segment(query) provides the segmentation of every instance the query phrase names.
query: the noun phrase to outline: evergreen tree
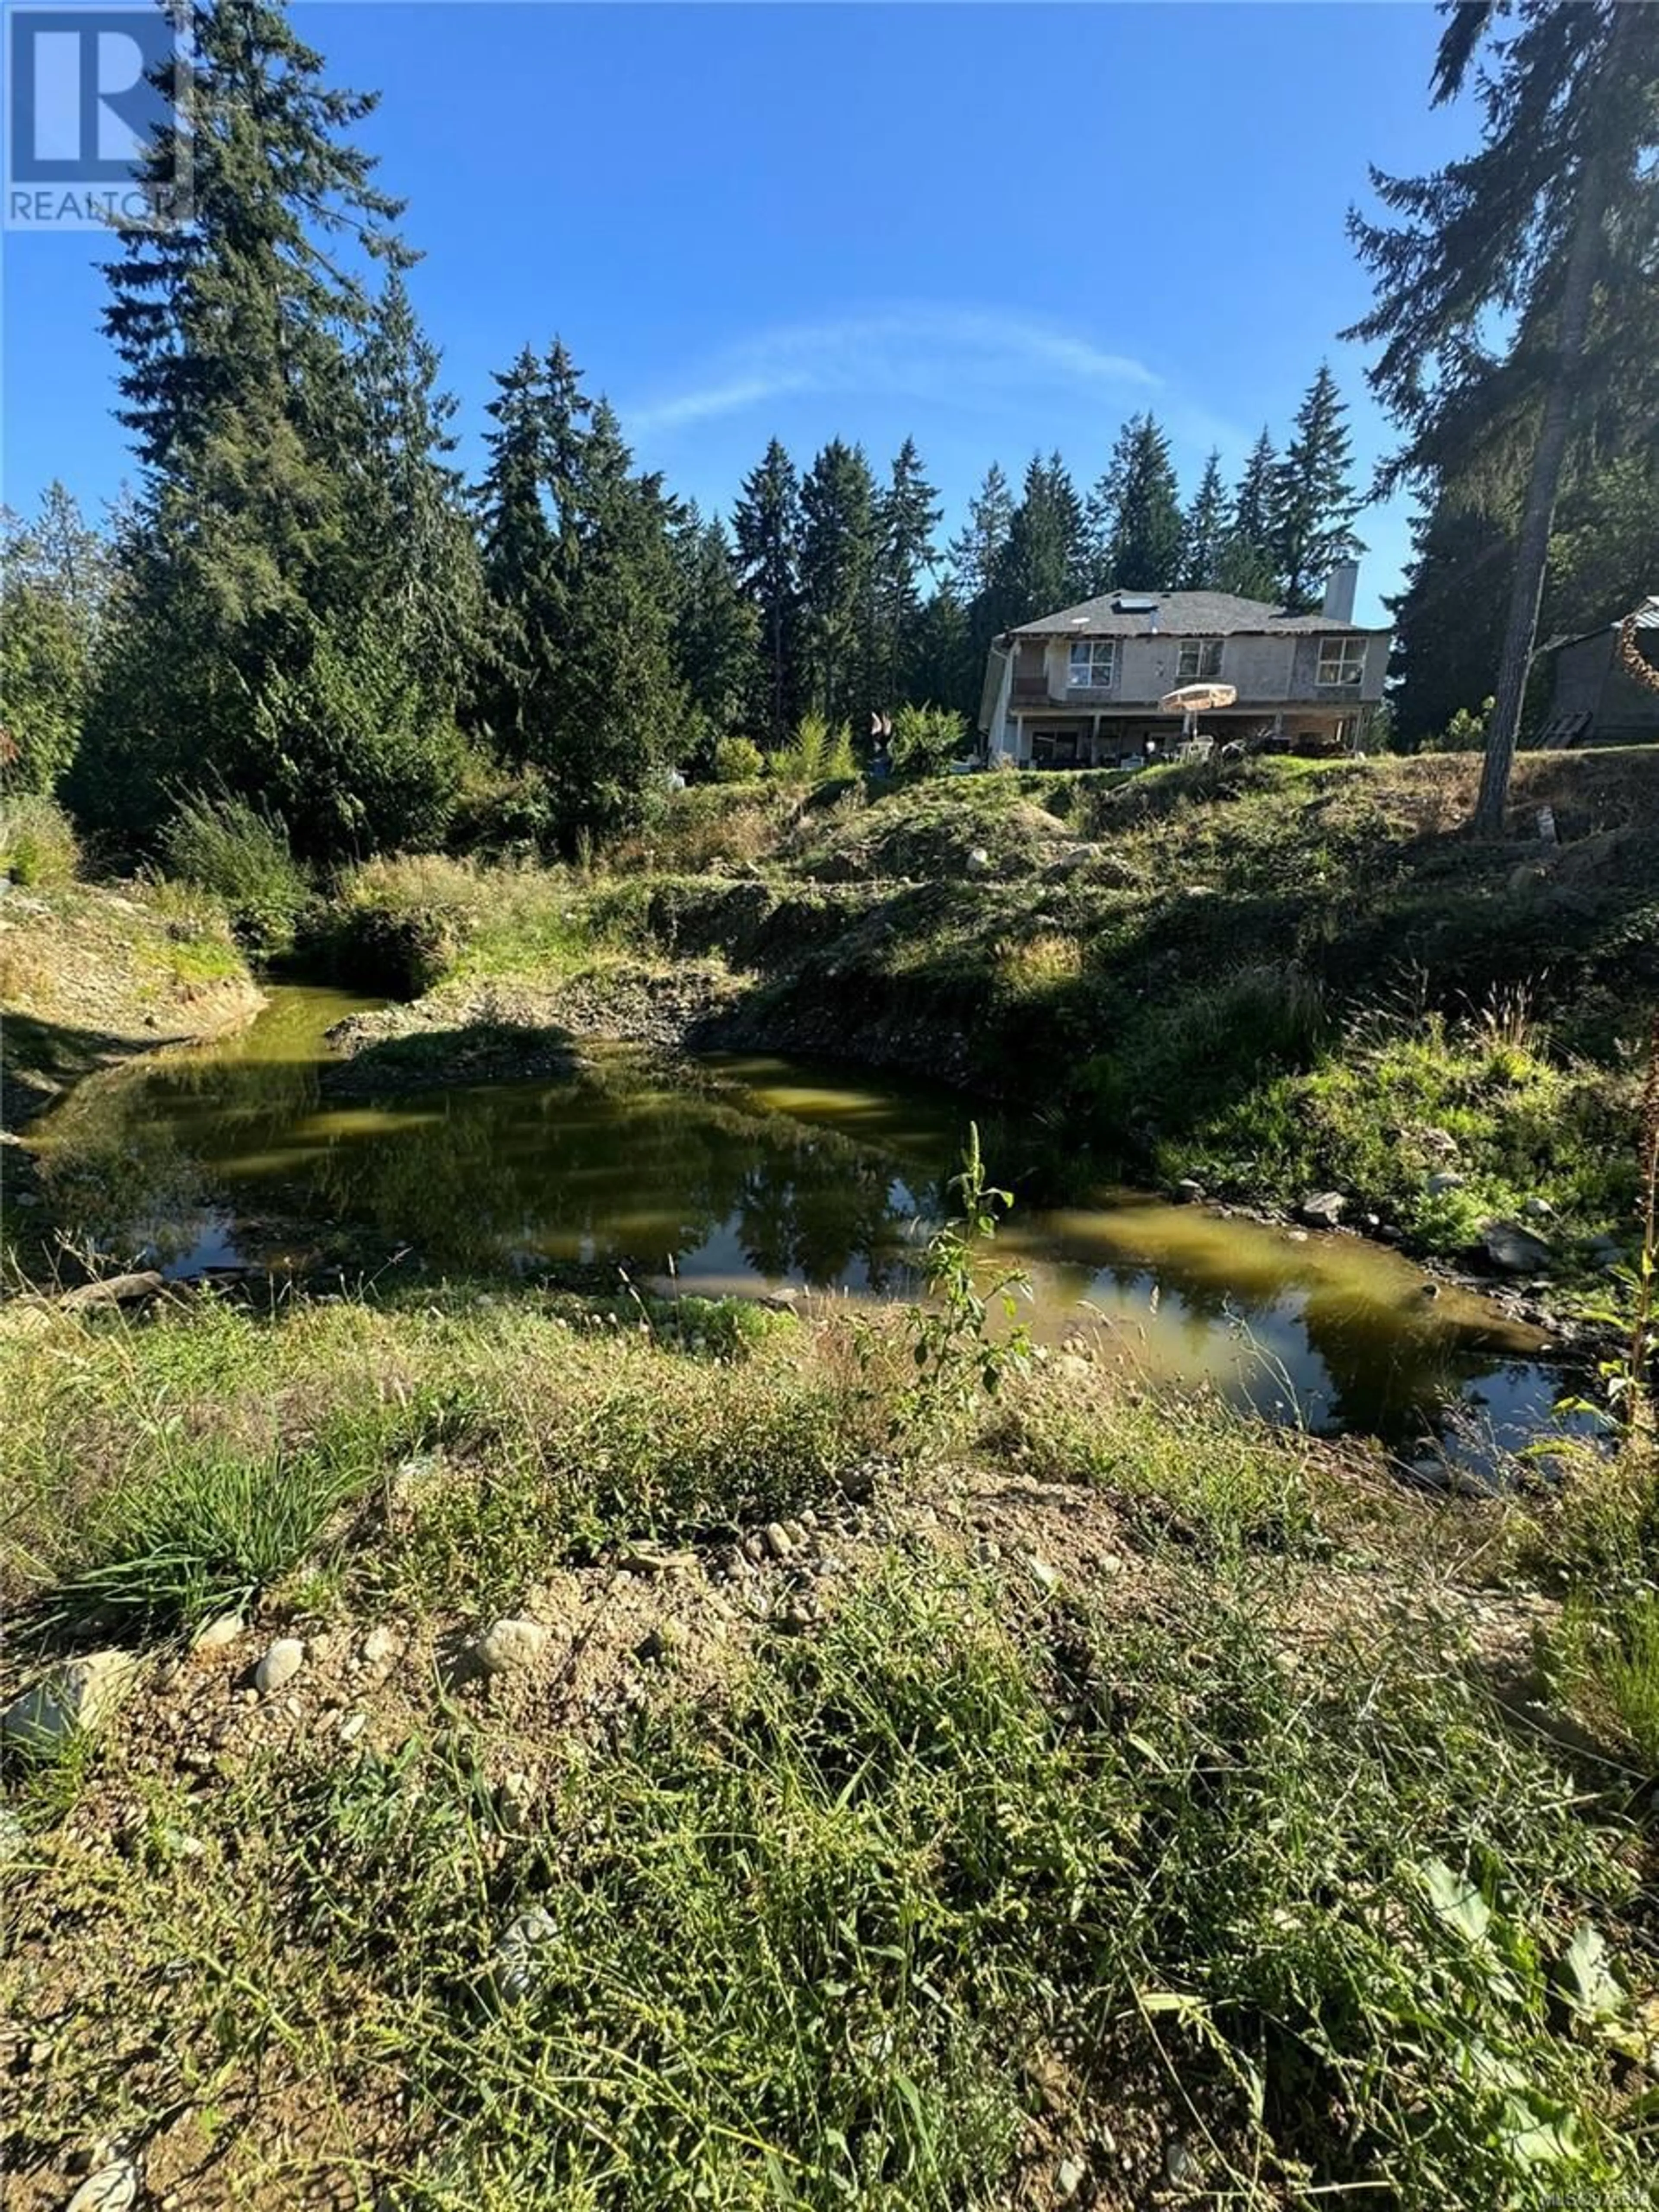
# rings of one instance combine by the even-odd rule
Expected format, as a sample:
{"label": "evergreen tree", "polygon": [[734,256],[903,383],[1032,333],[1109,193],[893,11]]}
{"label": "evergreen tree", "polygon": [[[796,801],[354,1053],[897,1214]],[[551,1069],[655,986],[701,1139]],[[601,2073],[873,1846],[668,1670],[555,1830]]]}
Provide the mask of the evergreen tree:
{"label": "evergreen tree", "polygon": [[935,489],[927,481],[914,440],[907,437],[892,465],[890,481],[877,501],[877,664],[873,677],[873,701],[878,708],[889,709],[907,696],[914,677],[923,581],[935,566],[933,536],[942,514]]}
{"label": "evergreen tree", "polygon": [[98,639],[111,587],[111,550],[107,540],[85,523],[76,501],[56,479],[46,489],[38,516],[31,522],[0,509],[0,789],[50,793],[70,766],[78,742]]}
{"label": "evergreen tree", "polygon": [[1391,666],[1395,741],[1406,751],[1437,739],[1459,711],[1477,714],[1488,696],[1501,637],[1504,590],[1513,557],[1513,531],[1467,490],[1440,497],[1412,520],[1413,556],[1407,567],[1404,592],[1389,605],[1396,634]]}
{"label": "evergreen tree", "polygon": [[967,520],[962,530],[948,544],[946,558],[949,583],[955,599],[969,608],[992,591],[1008,537],[1016,505],[1006,477],[1000,465],[993,462],[969,506]]}
{"label": "evergreen tree", "polygon": [[1575,466],[1559,504],[1557,529],[1552,538],[1548,580],[1541,627],[1546,635],[1569,635],[1624,614],[1659,580],[1659,444],[1653,441],[1650,422],[1647,434],[1624,452],[1586,453]]}
{"label": "evergreen tree", "polygon": [[1184,590],[1212,590],[1218,587],[1229,519],[1218,452],[1212,450],[1207,458],[1194,496],[1183,515],[1177,577],[1179,587]]}
{"label": "evergreen tree", "polygon": [[602,399],[592,406],[585,431],[573,370],[569,408],[555,404],[552,428],[553,490],[560,503],[562,551],[569,561],[551,708],[538,732],[536,762],[547,775],[554,794],[558,836],[568,851],[586,836],[613,834],[641,820],[651,796],[684,756],[690,738],[689,704],[675,665],[676,578],[670,534],[682,516],[656,475],[635,476],[614,413]]}
{"label": "evergreen tree", "polygon": [[833,726],[845,721],[856,730],[866,728],[872,700],[878,540],[875,484],[863,449],[836,439],[821,450],[801,485],[802,691],[806,705]]}
{"label": "evergreen tree", "polygon": [[[100,674],[77,786],[94,819],[141,831],[154,825],[172,789],[210,777],[279,810],[302,846],[326,854],[434,834],[452,795],[459,767],[453,732],[426,713],[358,544],[362,422],[353,358],[373,322],[368,294],[329,251],[328,240],[349,230],[359,249],[396,263],[402,251],[389,228],[400,210],[372,184],[373,161],[349,137],[375,101],[324,84],[321,60],[267,0],[219,0],[191,9],[194,59],[185,107],[195,198],[192,220],[169,230],[120,229],[105,322],[122,362],[123,413],[144,471],[137,516],[123,549],[128,617]],[[158,131],[145,176],[151,187],[173,173],[180,125]]]}
{"label": "evergreen tree", "polygon": [[[966,713],[975,712],[988,649],[1003,621],[998,586],[1005,570],[1015,504],[1006,477],[999,465],[993,463],[969,506],[965,524],[947,547],[947,577],[951,607],[960,611],[963,633],[958,643],[955,682],[947,684],[937,678],[924,690]],[[947,620],[942,614],[936,629]]]}
{"label": "evergreen tree", "polygon": [[985,649],[975,647],[970,614],[949,583],[939,584],[921,608],[915,626],[909,668],[910,693],[916,701],[938,700],[966,714],[977,705],[985,669]]}
{"label": "evergreen tree", "polygon": [[456,401],[438,386],[440,357],[420,329],[400,270],[393,268],[380,295],[356,365],[363,424],[364,501],[359,511],[358,547],[368,570],[362,588],[390,621],[393,644],[418,678],[431,713],[453,718],[460,690],[481,649],[482,587],[477,545],[465,507],[462,477],[451,461]]}
{"label": "evergreen tree", "polygon": [[508,370],[494,374],[498,394],[487,409],[496,427],[484,437],[489,459],[478,499],[486,601],[485,643],[477,689],[482,728],[505,757],[521,766],[527,763],[564,617],[564,582],[545,489],[550,461],[542,362],[526,344]]}
{"label": "evergreen tree", "polygon": [[1346,410],[1328,364],[1322,364],[1296,416],[1294,433],[1273,478],[1271,529],[1273,556],[1286,607],[1296,612],[1308,612],[1320,605],[1323,587],[1334,564],[1359,550],[1351,526],[1358,508],[1351,482],[1351,443],[1346,423]]}
{"label": "evergreen tree", "polygon": [[1109,465],[1096,487],[1090,503],[1091,587],[1098,593],[1115,589],[1158,591],[1174,585],[1181,557],[1182,527],[1178,487],[1166,435],[1150,412],[1131,419],[1119,434]]}
{"label": "evergreen tree", "polygon": [[1245,464],[1232,499],[1231,517],[1223,540],[1218,568],[1218,587],[1225,592],[1276,604],[1279,599],[1279,581],[1273,548],[1273,504],[1278,461],[1272,438],[1265,426]]}
{"label": "evergreen tree", "polygon": [[539,770],[548,787],[555,838],[568,851],[585,836],[612,832],[635,821],[690,737],[687,697],[676,673],[674,644],[678,590],[670,533],[682,520],[655,476],[636,477],[613,411],[585,395],[578,368],[557,340],[543,361],[526,349],[497,381],[489,466],[480,497],[484,562],[494,642],[488,688],[495,738],[511,759]]}
{"label": "evergreen tree", "polygon": [[1423,178],[1372,177],[1394,225],[1350,216],[1350,229],[1377,284],[1376,306],[1350,335],[1382,345],[1370,380],[1407,434],[1397,474],[1421,469],[1425,443],[1468,387],[1489,377],[1500,341],[1511,383],[1530,393],[1535,414],[1475,825],[1484,835],[1500,835],[1547,566],[1554,512],[1570,443],[1598,394],[1626,379],[1651,393],[1659,350],[1659,9],[1601,0],[1566,7],[1546,0],[1475,0],[1454,9],[1437,53],[1432,90],[1437,102],[1454,98],[1486,50],[1477,89],[1485,119],[1479,149]]}
{"label": "evergreen tree", "polygon": [[759,725],[770,748],[783,746],[793,727],[800,699],[798,662],[801,613],[801,534],[800,487],[795,466],[781,442],[774,438],[759,465],[745,478],[732,517],[740,578],[757,610],[761,625],[764,691],[757,700]]}
{"label": "evergreen tree", "polygon": [[672,534],[677,573],[675,647],[677,665],[696,720],[696,751],[710,757],[719,738],[744,731],[761,684],[761,622],[757,610],[741,588],[732,544],[723,524],[717,518],[705,520],[692,507]]}
{"label": "evergreen tree", "polygon": [[1086,596],[1090,576],[1084,514],[1073,483],[1057,453],[1045,460],[1036,455],[1026,470],[1021,500],[1011,520],[992,582],[993,634],[1057,611]]}

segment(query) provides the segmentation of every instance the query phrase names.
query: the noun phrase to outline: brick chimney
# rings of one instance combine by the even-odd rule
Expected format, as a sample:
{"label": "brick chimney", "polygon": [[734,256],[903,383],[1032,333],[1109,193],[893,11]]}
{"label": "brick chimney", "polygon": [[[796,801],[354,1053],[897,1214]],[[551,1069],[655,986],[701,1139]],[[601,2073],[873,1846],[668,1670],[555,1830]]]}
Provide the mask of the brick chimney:
{"label": "brick chimney", "polygon": [[1359,566],[1357,561],[1350,557],[1337,563],[1332,572],[1325,591],[1322,612],[1327,619],[1346,623],[1352,622]]}

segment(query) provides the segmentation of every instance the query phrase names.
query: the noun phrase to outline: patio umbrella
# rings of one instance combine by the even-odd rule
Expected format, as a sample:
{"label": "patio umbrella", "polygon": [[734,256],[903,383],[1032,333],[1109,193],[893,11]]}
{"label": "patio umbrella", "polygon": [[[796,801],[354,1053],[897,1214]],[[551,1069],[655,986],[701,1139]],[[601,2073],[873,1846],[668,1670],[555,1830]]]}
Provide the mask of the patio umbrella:
{"label": "patio umbrella", "polygon": [[1158,711],[1166,714],[1181,714],[1183,718],[1183,736],[1192,735],[1194,718],[1199,713],[1228,708],[1235,703],[1237,695],[1236,687],[1228,684],[1200,683],[1182,686],[1160,697]]}

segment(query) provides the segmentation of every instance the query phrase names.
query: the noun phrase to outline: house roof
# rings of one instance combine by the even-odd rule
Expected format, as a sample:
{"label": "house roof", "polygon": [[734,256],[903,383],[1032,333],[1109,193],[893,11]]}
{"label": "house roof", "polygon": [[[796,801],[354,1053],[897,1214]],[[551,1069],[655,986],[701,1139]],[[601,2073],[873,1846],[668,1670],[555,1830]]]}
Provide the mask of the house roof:
{"label": "house roof", "polygon": [[1211,636],[1240,634],[1319,635],[1326,633],[1386,635],[1386,630],[1368,630],[1352,620],[1338,621],[1319,614],[1293,615],[1272,604],[1220,592],[1110,592],[1016,627],[1013,636],[1127,636],[1131,635]]}
{"label": "house roof", "polygon": [[1590,638],[1604,636],[1609,630],[1619,630],[1628,621],[1638,631],[1659,631],[1659,595],[1650,595],[1635,607],[1587,630],[1549,641],[1539,649],[1540,653],[1553,653],[1571,645],[1581,643]]}

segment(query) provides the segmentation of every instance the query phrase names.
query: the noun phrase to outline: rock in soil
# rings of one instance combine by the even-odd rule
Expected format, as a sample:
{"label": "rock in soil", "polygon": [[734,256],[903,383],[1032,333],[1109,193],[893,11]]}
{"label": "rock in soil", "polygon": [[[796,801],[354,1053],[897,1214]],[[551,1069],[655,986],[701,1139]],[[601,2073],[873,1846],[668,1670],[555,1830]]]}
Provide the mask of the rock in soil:
{"label": "rock in soil", "polygon": [[1340,1224],[1347,1202],[1341,1193],[1328,1191],[1308,1194],[1302,1201],[1298,1212],[1301,1220],[1310,1226],[1334,1230]]}
{"label": "rock in soil", "polygon": [[50,1752],[79,1732],[94,1730],[111,1714],[133,1680],[137,1663],[130,1653],[109,1649],[64,1662],[14,1701],[0,1718],[0,1737],[26,1750]]}
{"label": "rock in soil", "polygon": [[305,1645],[298,1638],[286,1638],[275,1641],[258,1662],[254,1671],[254,1686],[262,1696],[269,1696],[282,1689],[299,1674],[305,1662]]}
{"label": "rock in soil", "polygon": [[1554,1257],[1552,1247],[1547,1242],[1516,1222],[1498,1220],[1486,1223],[1483,1233],[1486,1252],[1492,1265],[1506,1273],[1534,1274],[1550,1267]]}
{"label": "rock in soil", "polygon": [[531,1620],[508,1617],[499,1620],[473,1645],[474,1655],[480,1668],[492,1677],[530,1667],[544,1656],[551,1633],[544,1626]]}
{"label": "rock in soil", "polygon": [[201,1630],[194,1638],[192,1649],[210,1650],[224,1647],[235,1641],[244,1633],[246,1625],[239,1614],[232,1613],[221,1615]]}
{"label": "rock in soil", "polygon": [[536,1947],[557,1935],[556,1923],[544,1908],[537,1907],[516,1918],[505,1931],[495,1948],[495,1986],[503,2001],[516,2002],[528,1994],[533,1978],[533,1953]]}
{"label": "rock in soil", "polygon": [[65,2212],[126,2212],[136,2202],[138,2186],[137,2172],[131,2160],[120,2160],[100,2168],[82,2183],[70,2200]]}

